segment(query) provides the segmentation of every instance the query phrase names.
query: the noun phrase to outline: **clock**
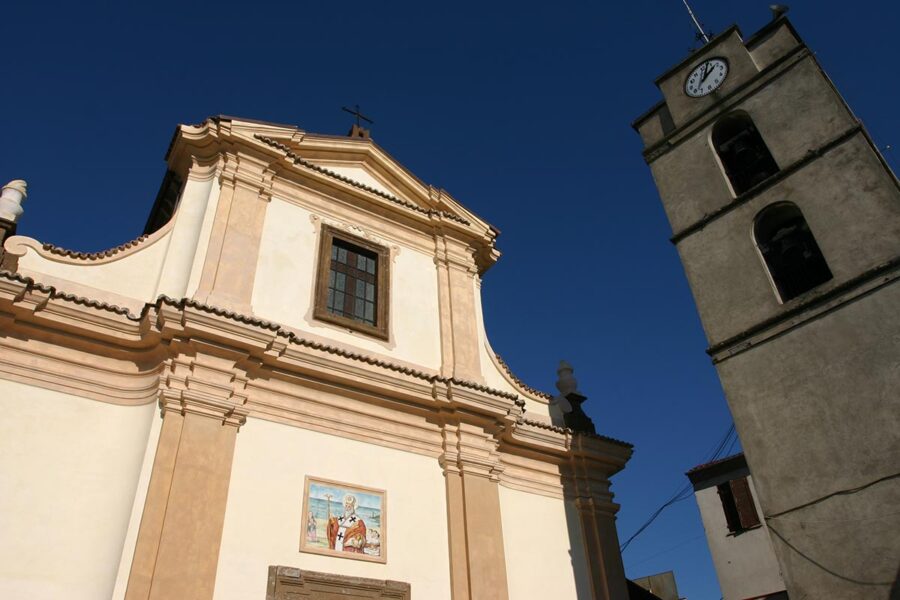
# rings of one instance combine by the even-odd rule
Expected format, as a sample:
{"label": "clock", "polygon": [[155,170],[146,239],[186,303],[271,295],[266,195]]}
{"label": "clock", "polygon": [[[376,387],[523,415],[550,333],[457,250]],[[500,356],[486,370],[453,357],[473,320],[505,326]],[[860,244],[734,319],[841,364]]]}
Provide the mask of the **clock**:
{"label": "clock", "polygon": [[717,57],[708,59],[697,66],[689,73],[686,79],[684,88],[687,95],[696,98],[706,96],[720,87],[724,81],[728,73],[728,62],[723,58]]}

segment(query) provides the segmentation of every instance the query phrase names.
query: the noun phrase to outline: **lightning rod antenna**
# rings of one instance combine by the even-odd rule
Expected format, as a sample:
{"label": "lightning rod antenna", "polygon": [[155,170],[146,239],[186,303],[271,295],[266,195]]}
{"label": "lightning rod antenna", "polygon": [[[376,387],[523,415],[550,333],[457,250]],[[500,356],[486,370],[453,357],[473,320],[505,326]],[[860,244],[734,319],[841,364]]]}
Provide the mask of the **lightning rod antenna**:
{"label": "lightning rod antenna", "polygon": [[703,39],[707,43],[711,40],[696,17],[687,0],[682,0],[685,7],[695,26],[698,31],[698,39]]}

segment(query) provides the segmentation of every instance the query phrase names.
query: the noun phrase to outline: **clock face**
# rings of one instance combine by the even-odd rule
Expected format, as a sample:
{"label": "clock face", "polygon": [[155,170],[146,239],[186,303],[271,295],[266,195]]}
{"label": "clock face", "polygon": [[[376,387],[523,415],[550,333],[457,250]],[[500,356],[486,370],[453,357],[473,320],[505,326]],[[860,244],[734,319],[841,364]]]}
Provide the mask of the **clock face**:
{"label": "clock face", "polygon": [[688,96],[696,98],[706,96],[720,87],[724,81],[728,73],[728,62],[723,58],[711,58],[706,60],[694,68],[689,74],[685,82],[685,91]]}

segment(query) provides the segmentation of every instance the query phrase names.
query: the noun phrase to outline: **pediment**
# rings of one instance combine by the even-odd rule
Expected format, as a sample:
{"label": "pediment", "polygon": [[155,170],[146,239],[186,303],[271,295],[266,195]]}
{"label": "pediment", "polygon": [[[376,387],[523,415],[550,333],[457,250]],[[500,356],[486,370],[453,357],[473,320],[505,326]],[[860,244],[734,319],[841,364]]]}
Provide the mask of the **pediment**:
{"label": "pediment", "polygon": [[321,169],[322,173],[337,177],[358,188],[373,191],[379,195],[392,197],[415,206],[424,211],[434,211],[455,217],[459,221],[481,229],[491,227],[476,215],[464,207],[447,192],[422,181],[370,139],[308,134],[302,140],[290,142],[286,145],[307,162]]}
{"label": "pediment", "polygon": [[369,138],[329,135],[309,133],[292,126],[240,118],[222,116],[209,120],[205,125],[214,122],[228,137],[237,137],[285,154],[301,169],[306,169],[346,184],[358,190],[414,207],[420,212],[428,213],[435,212],[481,231],[494,230],[491,226],[450,196],[446,191],[423,182]]}
{"label": "pediment", "polygon": [[460,203],[444,190],[423,182],[369,138],[308,133],[294,126],[234,117],[221,116],[208,119],[201,124],[180,126],[167,154],[169,169],[186,174],[196,163],[209,170],[221,168],[222,151],[243,154],[227,168],[238,168],[256,185],[274,181],[273,173],[284,183],[301,185],[322,194],[346,199],[359,205],[370,205],[377,213],[412,224],[431,234],[436,228],[455,242],[452,250],[461,261],[469,254],[473,254],[479,273],[483,274],[501,256],[495,244],[499,231]]}

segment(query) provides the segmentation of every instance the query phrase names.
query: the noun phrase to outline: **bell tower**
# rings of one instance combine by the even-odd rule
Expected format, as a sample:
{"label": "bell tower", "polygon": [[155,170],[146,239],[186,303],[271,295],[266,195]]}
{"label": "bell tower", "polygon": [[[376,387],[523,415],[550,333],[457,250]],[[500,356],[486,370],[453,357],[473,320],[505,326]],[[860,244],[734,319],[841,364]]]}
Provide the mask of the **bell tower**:
{"label": "bell tower", "polygon": [[869,136],[785,16],[778,13],[770,23],[745,40],[733,25],[655,80],[664,98],[632,124],[644,141],[644,156],[653,174],[709,343],[708,352],[718,372],[757,487],[764,518],[791,598],[886,598],[896,581],[900,541],[900,524],[895,513],[900,501],[900,283],[900,185]]}

